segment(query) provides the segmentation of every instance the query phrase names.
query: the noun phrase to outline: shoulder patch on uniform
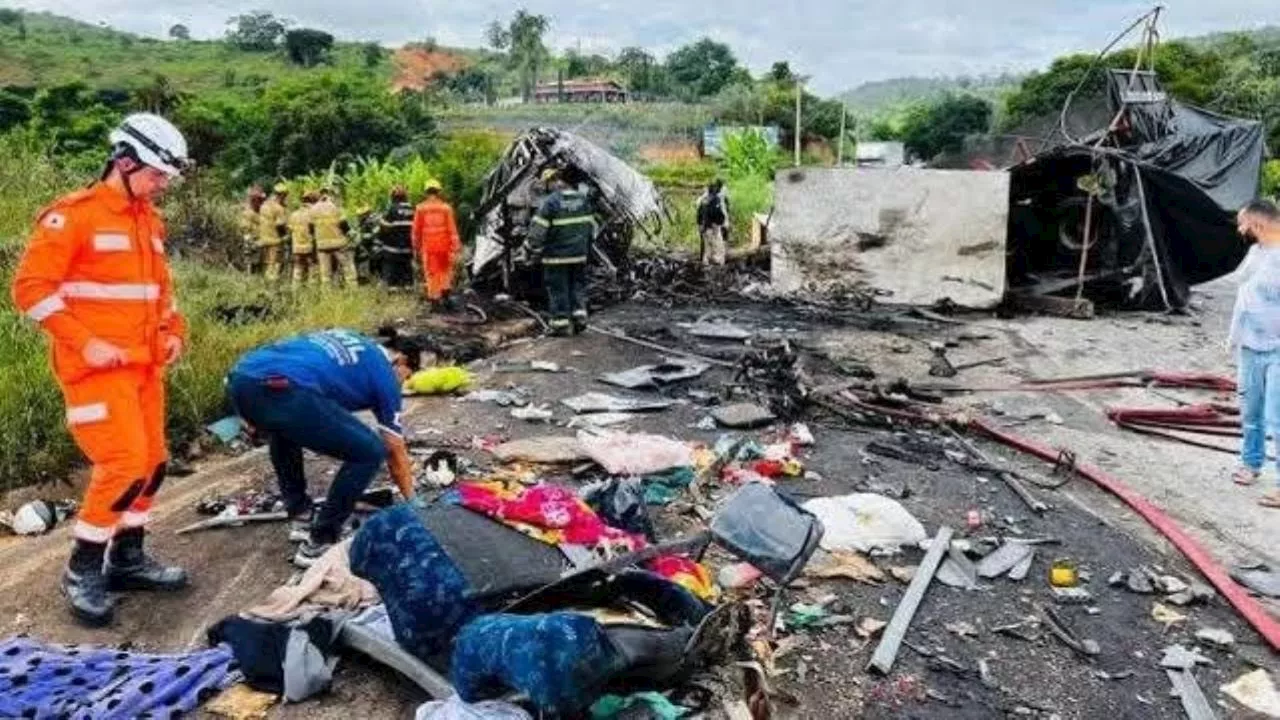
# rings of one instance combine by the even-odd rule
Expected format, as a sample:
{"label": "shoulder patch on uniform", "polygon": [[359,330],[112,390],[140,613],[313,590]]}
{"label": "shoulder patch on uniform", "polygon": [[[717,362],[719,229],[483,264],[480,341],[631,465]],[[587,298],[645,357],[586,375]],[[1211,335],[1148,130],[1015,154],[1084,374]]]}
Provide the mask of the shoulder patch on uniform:
{"label": "shoulder patch on uniform", "polygon": [[45,228],[55,230],[62,230],[66,225],[66,217],[63,213],[55,211],[47,211],[40,219],[40,225]]}

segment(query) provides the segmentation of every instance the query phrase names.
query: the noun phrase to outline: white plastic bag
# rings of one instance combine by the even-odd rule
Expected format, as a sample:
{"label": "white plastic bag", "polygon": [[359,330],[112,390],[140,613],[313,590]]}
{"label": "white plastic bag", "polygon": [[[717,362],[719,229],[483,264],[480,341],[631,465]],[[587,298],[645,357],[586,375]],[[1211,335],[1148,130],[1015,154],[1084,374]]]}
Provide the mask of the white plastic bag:
{"label": "white plastic bag", "polygon": [[873,550],[895,553],[904,545],[917,545],[927,537],[925,529],[898,501],[876,494],[853,494],[844,496],[818,498],[805,503],[803,507],[821,520],[826,531],[819,546],[828,551],[850,551],[869,552]]}

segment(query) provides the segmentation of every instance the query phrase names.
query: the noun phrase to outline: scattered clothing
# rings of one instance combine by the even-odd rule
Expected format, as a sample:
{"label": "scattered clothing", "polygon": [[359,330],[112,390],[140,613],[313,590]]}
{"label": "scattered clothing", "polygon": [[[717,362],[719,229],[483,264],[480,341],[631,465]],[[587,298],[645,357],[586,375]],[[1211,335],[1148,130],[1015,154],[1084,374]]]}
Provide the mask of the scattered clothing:
{"label": "scattered clothing", "polygon": [[552,613],[530,616],[499,614],[482,616],[467,624],[458,635],[451,663],[451,680],[463,700],[470,702],[492,697],[510,689],[527,695],[540,713],[551,716],[572,715],[587,707],[614,673],[622,668],[622,661],[605,632],[594,619],[574,613]]}
{"label": "scattered clothing", "polygon": [[640,707],[646,708],[648,713],[645,717],[654,718],[658,720],[677,720],[689,714],[690,710],[672,703],[665,695],[655,692],[643,692],[624,697],[613,695],[605,695],[594,703],[590,709],[592,720],[607,720],[627,714],[628,717],[633,717]]}
{"label": "scattered clothing", "polygon": [[503,701],[489,700],[472,704],[465,702],[456,695],[444,701],[431,701],[419,707],[415,715],[415,720],[533,720],[531,715],[519,707]]}
{"label": "scattered clothing", "polygon": [[643,478],[644,494],[645,503],[651,505],[667,505],[678,497],[685,490],[690,487],[696,478],[692,467],[680,467],[647,475]]}
{"label": "scattered clothing", "polygon": [[529,487],[511,487],[498,483],[465,483],[458,486],[460,505],[498,520],[551,544],[559,545],[565,543],[601,549],[605,551],[633,552],[644,546],[644,540],[638,536],[606,525],[588,505],[568,488],[546,484]]}
{"label": "scattered clothing", "polygon": [[482,611],[480,604],[467,597],[469,586],[460,569],[410,506],[400,505],[375,514],[363,525],[353,540],[350,553],[352,572],[374,584],[381,595],[397,641],[404,649],[426,663],[448,650],[459,629]]}
{"label": "scattered clothing", "polygon": [[648,564],[650,570],[690,591],[699,598],[706,601],[713,601],[718,597],[718,592],[708,569],[699,563],[681,556],[667,555],[655,559]]}
{"label": "scattered clothing", "polygon": [[226,645],[184,654],[144,654],[99,647],[44,645],[23,636],[0,641],[0,717],[45,720],[128,720],[141,717],[173,717],[190,712],[236,681],[234,655]]}
{"label": "scattered clothing", "polygon": [[300,624],[269,623],[233,616],[224,619],[208,630],[207,637],[211,645],[224,644],[230,647],[247,684],[255,690],[282,695],[287,702],[299,702],[329,689],[338,659],[336,641],[341,626],[326,618],[317,617]]}
{"label": "scattered clothing", "polygon": [[690,467],[695,463],[692,453],[687,444],[663,436],[614,432],[591,433],[580,432],[578,436],[579,443],[586,454],[609,473],[615,475],[647,475],[681,467]]}
{"label": "scattered clothing", "polygon": [[351,573],[349,554],[351,541],[347,540],[332,547],[306,571],[297,583],[283,586],[272,592],[265,603],[249,609],[246,614],[264,620],[282,622],[293,620],[315,611],[332,610],[357,610],[378,602],[377,590],[371,583]]}

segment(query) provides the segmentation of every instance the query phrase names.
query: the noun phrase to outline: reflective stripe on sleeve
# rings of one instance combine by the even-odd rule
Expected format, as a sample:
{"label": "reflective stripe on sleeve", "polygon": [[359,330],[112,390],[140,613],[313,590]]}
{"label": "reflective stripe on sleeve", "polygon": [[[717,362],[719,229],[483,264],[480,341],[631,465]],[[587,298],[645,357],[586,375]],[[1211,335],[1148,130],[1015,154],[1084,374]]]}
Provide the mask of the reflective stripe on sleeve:
{"label": "reflective stripe on sleeve", "polygon": [[60,295],[55,294],[45,298],[31,307],[26,312],[27,316],[36,322],[41,322],[58,312],[66,310],[65,303]]}
{"label": "reflective stripe on sleeve", "polygon": [[60,294],[66,298],[71,298],[99,300],[144,301],[153,301],[160,298],[160,287],[156,284],[103,283],[91,282],[67,282],[60,285]]}

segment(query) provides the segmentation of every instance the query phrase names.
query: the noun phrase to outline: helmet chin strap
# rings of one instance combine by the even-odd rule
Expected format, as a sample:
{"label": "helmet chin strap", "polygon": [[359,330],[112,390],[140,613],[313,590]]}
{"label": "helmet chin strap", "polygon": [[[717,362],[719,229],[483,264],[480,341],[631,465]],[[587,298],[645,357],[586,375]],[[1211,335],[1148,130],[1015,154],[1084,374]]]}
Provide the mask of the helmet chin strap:
{"label": "helmet chin strap", "polygon": [[[106,181],[113,169],[120,172],[122,183],[130,200],[136,200],[137,196],[132,187],[131,176],[142,170],[143,166],[132,154],[128,146],[121,145],[114,149],[107,161],[100,179]],[[125,170],[120,165],[120,161],[128,159],[132,164],[132,168]]]}

